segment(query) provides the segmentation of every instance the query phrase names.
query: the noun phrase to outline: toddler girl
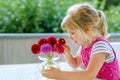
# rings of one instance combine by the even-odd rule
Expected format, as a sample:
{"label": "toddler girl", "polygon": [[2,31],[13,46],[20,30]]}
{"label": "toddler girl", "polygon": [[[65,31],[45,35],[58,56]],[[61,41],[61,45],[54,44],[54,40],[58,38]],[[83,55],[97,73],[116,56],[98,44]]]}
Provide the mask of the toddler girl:
{"label": "toddler girl", "polygon": [[62,71],[58,69],[52,67],[49,69],[43,71],[43,76],[54,79],[65,80],[94,80],[96,77],[101,79],[104,80],[120,80],[120,71],[118,61],[114,50],[109,42],[106,38],[107,28],[107,23],[103,12],[97,10],[90,5],[88,4],[75,4],[68,9],[67,14],[63,20],[61,25],[62,29],[66,30],[69,34],[69,38],[75,42],[80,47],[78,51],[79,54],[78,54],[75,56],[70,55],[72,54],[68,45],[65,45],[65,57],[68,63],[71,67],[76,68],[83,64],[85,68],[85,70],[79,71],[71,71],[73,72],[67,71]]}

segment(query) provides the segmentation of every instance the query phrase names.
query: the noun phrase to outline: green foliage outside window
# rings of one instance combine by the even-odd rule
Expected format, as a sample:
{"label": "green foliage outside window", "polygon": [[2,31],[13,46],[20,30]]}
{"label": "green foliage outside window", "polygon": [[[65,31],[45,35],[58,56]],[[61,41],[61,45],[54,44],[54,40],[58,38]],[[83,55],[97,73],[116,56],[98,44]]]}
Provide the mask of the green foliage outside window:
{"label": "green foliage outside window", "polygon": [[[89,1],[97,8],[103,10],[106,14],[107,19],[109,26],[109,32],[120,32],[120,22],[119,24],[120,18],[119,20],[120,12],[120,4],[118,4],[120,1],[118,0],[116,0],[114,4],[114,1],[115,0],[110,0],[113,1],[113,4],[109,3],[108,5],[108,0],[0,0],[0,33],[59,33],[63,32],[60,27],[61,22],[66,13],[67,8],[72,5],[76,3],[79,3]],[[118,2],[117,4],[116,1]]]}

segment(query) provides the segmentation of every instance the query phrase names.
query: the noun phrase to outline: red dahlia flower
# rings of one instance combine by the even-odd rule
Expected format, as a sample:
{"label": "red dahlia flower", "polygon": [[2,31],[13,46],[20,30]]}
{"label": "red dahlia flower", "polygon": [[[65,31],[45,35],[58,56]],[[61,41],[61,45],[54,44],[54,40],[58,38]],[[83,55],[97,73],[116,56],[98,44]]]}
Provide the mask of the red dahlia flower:
{"label": "red dahlia flower", "polygon": [[64,38],[59,38],[58,41],[59,44],[64,45],[66,42]]}
{"label": "red dahlia flower", "polygon": [[62,54],[64,51],[64,47],[58,43],[57,44],[56,43],[54,47],[55,51],[56,52],[59,54]]}
{"label": "red dahlia flower", "polygon": [[40,50],[40,48],[39,44],[34,44],[31,46],[31,50],[33,54],[39,54]]}
{"label": "red dahlia flower", "polygon": [[40,46],[46,43],[47,43],[47,39],[45,38],[41,38],[38,42],[38,43]]}
{"label": "red dahlia flower", "polygon": [[53,36],[49,36],[47,40],[48,43],[52,45],[52,47],[57,43],[57,39]]}

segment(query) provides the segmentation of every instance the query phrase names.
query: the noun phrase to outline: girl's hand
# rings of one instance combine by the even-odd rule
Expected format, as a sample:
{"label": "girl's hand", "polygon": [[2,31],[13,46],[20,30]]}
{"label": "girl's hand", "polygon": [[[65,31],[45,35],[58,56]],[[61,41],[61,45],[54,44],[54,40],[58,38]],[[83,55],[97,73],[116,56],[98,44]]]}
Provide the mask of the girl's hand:
{"label": "girl's hand", "polygon": [[69,45],[64,45],[64,50],[65,54],[70,54],[71,50],[70,52],[70,49]]}
{"label": "girl's hand", "polygon": [[53,79],[60,79],[61,73],[62,73],[59,69],[52,67],[50,67],[50,68],[42,71],[42,75],[45,77]]}

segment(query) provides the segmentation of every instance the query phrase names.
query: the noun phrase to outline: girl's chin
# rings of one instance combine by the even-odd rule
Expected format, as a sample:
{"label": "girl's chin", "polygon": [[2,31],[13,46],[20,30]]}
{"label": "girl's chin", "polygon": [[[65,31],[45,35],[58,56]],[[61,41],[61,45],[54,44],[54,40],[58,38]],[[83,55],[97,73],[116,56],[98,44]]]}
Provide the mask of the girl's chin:
{"label": "girl's chin", "polygon": [[81,43],[77,43],[78,46],[83,46],[85,45]]}
{"label": "girl's chin", "polygon": [[83,44],[75,43],[77,46],[81,46]]}
{"label": "girl's chin", "polygon": [[74,41],[75,44],[78,45],[80,45],[76,42],[78,41]]}
{"label": "girl's chin", "polygon": [[83,44],[76,42],[78,41],[74,41],[74,42],[77,46],[81,46]]}

